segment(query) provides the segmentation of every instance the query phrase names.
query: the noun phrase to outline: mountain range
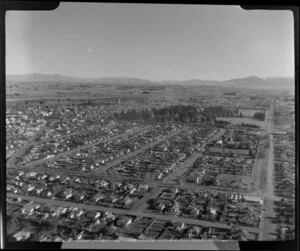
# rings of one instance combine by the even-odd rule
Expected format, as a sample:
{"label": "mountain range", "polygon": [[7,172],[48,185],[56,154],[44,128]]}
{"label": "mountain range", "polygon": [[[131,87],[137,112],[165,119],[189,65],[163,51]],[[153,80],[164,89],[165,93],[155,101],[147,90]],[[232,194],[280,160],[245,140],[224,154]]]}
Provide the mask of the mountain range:
{"label": "mountain range", "polygon": [[261,78],[254,76],[239,78],[232,79],[223,81],[213,80],[190,79],[188,80],[176,80],[154,81],[145,79],[125,77],[115,77],[93,78],[80,78],[60,75],[58,74],[44,74],[32,73],[34,74],[18,75],[6,75],[7,82],[16,82],[20,83],[24,82],[30,82],[37,83],[35,82],[46,83],[79,83],[109,84],[124,85],[191,85],[195,86],[200,85],[211,86],[238,87],[261,88],[286,89],[290,90],[294,88],[294,78],[290,77],[279,77]]}

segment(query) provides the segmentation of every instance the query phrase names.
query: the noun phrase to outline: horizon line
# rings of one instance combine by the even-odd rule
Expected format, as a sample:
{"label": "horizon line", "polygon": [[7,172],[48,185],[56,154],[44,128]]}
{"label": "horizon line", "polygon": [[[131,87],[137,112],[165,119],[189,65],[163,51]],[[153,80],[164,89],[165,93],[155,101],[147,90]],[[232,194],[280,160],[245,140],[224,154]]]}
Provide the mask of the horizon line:
{"label": "horizon line", "polygon": [[48,76],[55,75],[63,77],[66,77],[78,79],[90,79],[94,80],[106,78],[119,78],[136,79],[145,80],[155,82],[160,82],[177,81],[175,82],[184,81],[198,80],[205,81],[211,81],[224,82],[237,79],[242,79],[254,77],[264,80],[268,79],[277,78],[290,78],[294,79],[295,77],[290,75],[286,76],[274,76],[276,75],[266,77],[262,77],[255,75],[251,75],[240,77],[234,77],[227,79],[205,79],[199,78],[179,79],[170,79],[156,80],[140,77],[119,76],[113,76],[93,77],[80,77],[67,75],[63,75],[58,73],[42,73],[32,72],[34,73],[18,74],[5,74],[6,78],[8,76],[18,76],[39,75],[46,75]]}

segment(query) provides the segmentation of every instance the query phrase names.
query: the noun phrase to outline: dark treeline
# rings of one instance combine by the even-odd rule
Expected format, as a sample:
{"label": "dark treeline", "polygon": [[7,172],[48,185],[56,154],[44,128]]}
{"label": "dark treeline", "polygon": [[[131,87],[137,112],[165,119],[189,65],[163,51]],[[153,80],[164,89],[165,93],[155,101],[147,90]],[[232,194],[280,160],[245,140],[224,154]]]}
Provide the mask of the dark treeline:
{"label": "dark treeline", "polygon": [[203,113],[206,118],[210,121],[215,121],[216,117],[234,117],[237,111],[237,108],[236,111],[232,109],[227,109],[221,106],[211,106],[213,107],[208,107],[204,109]]}
{"label": "dark treeline", "polygon": [[222,95],[228,96],[227,95],[235,96],[236,94],[236,92],[227,92]]}
{"label": "dark treeline", "polygon": [[197,106],[189,105],[173,105],[168,107],[147,109],[146,108],[137,110],[138,109],[130,109],[126,111],[123,110],[119,113],[115,113],[114,116],[116,119],[127,120],[139,120],[157,122],[163,122],[172,121],[184,123],[188,123],[209,122],[215,121],[217,116],[226,116],[224,115],[230,116],[232,112],[220,107],[213,107],[205,108],[204,110],[200,110]]}
{"label": "dark treeline", "polygon": [[265,119],[265,112],[258,112],[254,113],[253,117],[254,119],[258,119],[264,121]]}
{"label": "dark treeline", "polygon": [[173,121],[185,123],[193,123],[200,122],[205,120],[201,115],[201,111],[197,107],[189,105],[185,106],[181,105],[175,105],[161,108],[143,109],[138,110],[134,109],[130,109],[125,112],[122,109],[121,113],[115,113],[115,118],[123,120],[138,120],[149,121],[160,122]]}
{"label": "dark treeline", "polygon": [[230,124],[230,122],[222,120],[216,120],[215,123],[218,124],[227,125],[225,124]]}

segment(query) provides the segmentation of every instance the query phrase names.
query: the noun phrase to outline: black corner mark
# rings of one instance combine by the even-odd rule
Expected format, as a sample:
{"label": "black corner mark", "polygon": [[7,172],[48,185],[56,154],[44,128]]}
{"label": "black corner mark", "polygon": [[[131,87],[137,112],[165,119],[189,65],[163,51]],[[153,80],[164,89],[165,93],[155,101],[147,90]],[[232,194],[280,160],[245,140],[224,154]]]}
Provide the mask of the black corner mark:
{"label": "black corner mark", "polygon": [[6,1],[8,2],[4,2],[5,9],[8,10],[25,10],[31,11],[29,10],[35,11],[33,10],[49,11],[54,10],[59,7],[60,1]]}

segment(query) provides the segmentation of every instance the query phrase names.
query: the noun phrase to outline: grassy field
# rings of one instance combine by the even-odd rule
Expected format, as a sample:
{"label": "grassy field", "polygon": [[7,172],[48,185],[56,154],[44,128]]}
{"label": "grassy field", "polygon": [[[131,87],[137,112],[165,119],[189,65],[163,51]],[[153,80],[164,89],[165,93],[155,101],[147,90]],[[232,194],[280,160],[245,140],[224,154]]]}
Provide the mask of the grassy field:
{"label": "grassy field", "polygon": [[[119,84],[101,83],[81,83],[37,82],[6,82],[6,96],[7,100],[24,100],[47,99],[79,99],[83,98],[88,99],[116,97],[120,98],[130,96],[153,98],[164,98],[172,100],[175,99],[188,98],[194,98],[201,101],[205,97],[211,97],[216,98],[216,105],[220,105],[218,97],[223,96],[224,92],[232,91],[234,89],[229,87],[183,85],[176,84],[172,85],[168,84],[164,85],[164,84],[159,85],[143,84],[137,85],[128,83],[123,85]],[[245,94],[250,91],[243,88],[234,88],[239,90],[239,94]]]}

